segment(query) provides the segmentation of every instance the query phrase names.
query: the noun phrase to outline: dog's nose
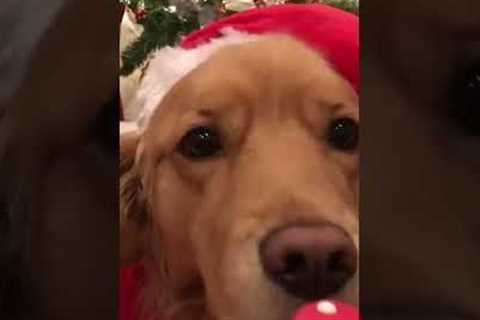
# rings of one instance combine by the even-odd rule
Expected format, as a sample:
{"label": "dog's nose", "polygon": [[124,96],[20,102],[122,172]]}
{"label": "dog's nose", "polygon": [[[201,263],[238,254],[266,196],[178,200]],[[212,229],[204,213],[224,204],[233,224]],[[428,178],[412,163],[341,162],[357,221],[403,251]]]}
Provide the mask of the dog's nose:
{"label": "dog's nose", "polygon": [[320,226],[293,226],[277,230],[267,236],[260,246],[260,257],[265,272],[275,283],[290,294],[302,299],[311,300],[325,298],[339,291],[355,273],[357,266],[357,251],[351,238],[341,228],[331,225],[322,225]]}

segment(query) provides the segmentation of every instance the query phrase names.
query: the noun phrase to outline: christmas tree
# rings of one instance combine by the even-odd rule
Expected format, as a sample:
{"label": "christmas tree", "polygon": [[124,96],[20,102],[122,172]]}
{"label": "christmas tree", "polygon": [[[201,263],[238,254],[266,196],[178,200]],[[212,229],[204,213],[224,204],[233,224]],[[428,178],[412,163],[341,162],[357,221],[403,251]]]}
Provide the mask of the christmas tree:
{"label": "christmas tree", "polygon": [[119,73],[123,76],[127,76],[144,64],[153,51],[162,47],[175,45],[180,37],[202,27],[209,22],[234,13],[255,7],[261,7],[286,3],[320,3],[330,5],[358,15],[358,0],[119,0],[124,4],[127,11],[134,17],[134,21],[141,30],[140,34],[121,54],[122,67]]}

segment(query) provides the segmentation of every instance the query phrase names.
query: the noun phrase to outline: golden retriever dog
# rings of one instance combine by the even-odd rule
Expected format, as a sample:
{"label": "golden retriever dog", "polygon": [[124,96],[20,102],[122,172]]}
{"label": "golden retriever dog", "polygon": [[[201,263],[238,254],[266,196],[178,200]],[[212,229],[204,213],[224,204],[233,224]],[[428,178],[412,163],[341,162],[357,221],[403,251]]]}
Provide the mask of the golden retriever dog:
{"label": "golden retriever dog", "polygon": [[316,52],[289,36],[271,35],[256,41],[226,45],[173,86],[157,108],[144,131],[124,134],[121,138],[121,254],[124,262],[140,261],[144,265],[147,279],[143,294],[144,308],[148,314],[160,315],[160,319],[259,320],[287,320],[298,306],[307,301],[330,297],[353,303],[357,302],[358,218],[358,97],[353,88]]}
{"label": "golden retriever dog", "polygon": [[362,13],[362,129],[362,205],[360,210],[362,214],[362,291],[361,298],[363,315],[366,319],[451,320],[480,319],[480,216],[479,211],[480,163],[480,2],[467,0],[429,1],[389,1],[371,0],[363,2]]}

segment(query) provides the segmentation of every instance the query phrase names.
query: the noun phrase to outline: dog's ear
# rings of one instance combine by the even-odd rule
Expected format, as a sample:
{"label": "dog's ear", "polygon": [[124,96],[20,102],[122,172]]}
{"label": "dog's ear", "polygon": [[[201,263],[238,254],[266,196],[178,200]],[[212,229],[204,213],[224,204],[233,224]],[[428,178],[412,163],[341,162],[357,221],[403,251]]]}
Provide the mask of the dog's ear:
{"label": "dog's ear", "polygon": [[119,188],[120,214],[120,230],[119,234],[120,240],[120,263],[125,264],[138,260],[143,256],[145,232],[147,226],[148,218],[144,193],[142,186],[141,173],[139,165],[136,161],[137,151],[140,139],[140,135],[136,131],[123,134],[120,137],[120,184]]}

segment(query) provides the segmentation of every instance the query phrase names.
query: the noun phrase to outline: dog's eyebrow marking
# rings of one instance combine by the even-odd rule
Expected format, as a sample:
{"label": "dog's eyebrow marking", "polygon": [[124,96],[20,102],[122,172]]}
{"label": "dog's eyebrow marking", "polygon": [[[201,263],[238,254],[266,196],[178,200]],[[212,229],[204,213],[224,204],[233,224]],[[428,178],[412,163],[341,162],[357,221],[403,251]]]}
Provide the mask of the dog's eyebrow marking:
{"label": "dog's eyebrow marking", "polygon": [[340,103],[337,103],[329,105],[330,109],[334,112],[336,113],[345,108],[346,107],[343,103],[339,102]]}
{"label": "dog's eyebrow marking", "polygon": [[337,103],[335,104],[331,104],[328,106],[330,109],[331,114],[335,117],[343,116],[350,117],[353,119],[357,119],[358,115],[356,116],[357,111],[349,106],[348,104],[341,103]]}
{"label": "dog's eyebrow marking", "polygon": [[[319,116],[318,112],[322,113],[322,110],[326,110],[329,113],[335,115],[336,115],[342,112],[341,111],[346,109],[347,107],[346,105],[340,102],[336,103],[332,103],[319,100],[321,101],[315,101],[316,109],[315,111],[317,116]],[[312,118],[308,115],[308,111],[306,109],[302,109],[301,114],[302,118],[306,121],[309,122],[308,120]]]}
{"label": "dog's eyebrow marking", "polygon": [[202,108],[198,110],[197,111],[198,115],[202,116],[203,117],[210,118],[215,116],[215,111],[211,109],[207,108]]}

